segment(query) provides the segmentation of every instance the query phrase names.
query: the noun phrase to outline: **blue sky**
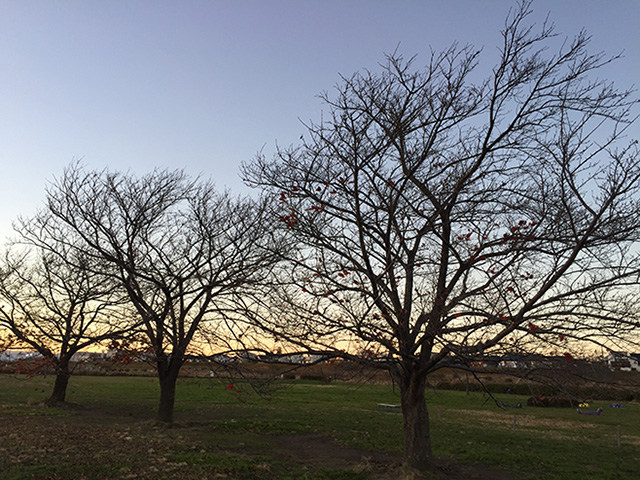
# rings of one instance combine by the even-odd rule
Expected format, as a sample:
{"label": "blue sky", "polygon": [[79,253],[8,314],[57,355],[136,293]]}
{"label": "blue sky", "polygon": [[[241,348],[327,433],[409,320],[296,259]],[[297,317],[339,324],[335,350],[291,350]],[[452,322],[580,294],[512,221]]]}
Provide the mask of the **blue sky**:
{"label": "blue sky", "polygon": [[[0,238],[11,233],[11,222],[19,215],[30,216],[44,201],[46,184],[74,159],[81,158],[89,168],[127,170],[140,174],[156,168],[184,168],[188,173],[212,178],[220,189],[227,187],[240,194],[245,190],[238,177],[239,163],[251,160],[259,149],[270,155],[276,144],[293,144],[305,130],[299,121],[318,120],[323,107],[316,94],[333,88],[341,74],[348,75],[363,68],[375,69],[385,54],[397,49],[407,57],[418,53],[417,63],[427,63],[430,46],[438,51],[456,41],[485,47],[482,59],[491,68],[506,13],[516,3],[506,0],[225,0],[106,0],[0,0],[0,162],[3,171],[0,192]],[[592,36],[591,52],[625,53],[625,58],[602,73],[624,88],[638,82],[640,75],[640,0],[536,0],[533,19],[541,21],[549,12],[558,32],[571,37],[584,27]]]}

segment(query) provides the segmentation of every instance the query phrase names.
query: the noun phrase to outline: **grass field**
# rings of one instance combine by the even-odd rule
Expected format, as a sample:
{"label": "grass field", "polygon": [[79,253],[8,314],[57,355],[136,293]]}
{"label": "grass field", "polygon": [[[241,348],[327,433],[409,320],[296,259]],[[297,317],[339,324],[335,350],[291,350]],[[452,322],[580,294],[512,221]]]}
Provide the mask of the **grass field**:
{"label": "grass field", "polygon": [[[4,480],[31,479],[280,479],[371,479],[399,478],[402,443],[402,415],[377,410],[377,403],[399,403],[399,396],[391,387],[351,384],[290,381],[275,384],[267,397],[256,395],[248,386],[215,379],[186,379],[179,381],[175,425],[170,429],[153,422],[159,388],[154,378],[76,376],[71,379],[68,396],[69,408],[46,408],[42,404],[52,385],[53,378],[0,375],[0,477]],[[605,410],[601,416],[581,416],[572,409],[536,408],[500,409],[483,394],[447,391],[428,392],[434,454],[442,460],[439,478],[488,478],[587,480],[640,479],[640,404],[626,402],[622,408],[610,408],[608,402],[593,402],[590,409],[602,406]],[[498,394],[498,398],[510,404],[525,403],[527,397]]]}

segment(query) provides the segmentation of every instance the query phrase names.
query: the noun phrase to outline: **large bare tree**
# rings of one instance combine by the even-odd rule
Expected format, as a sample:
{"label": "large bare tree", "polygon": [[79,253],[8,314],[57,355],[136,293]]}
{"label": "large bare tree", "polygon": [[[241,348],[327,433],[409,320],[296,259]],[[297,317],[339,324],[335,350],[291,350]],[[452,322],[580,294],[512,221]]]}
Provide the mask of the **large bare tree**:
{"label": "large bare tree", "polygon": [[68,383],[72,373],[70,366],[73,356],[79,351],[119,337],[133,326],[122,303],[122,297],[117,288],[102,275],[84,267],[82,258],[59,244],[55,253],[42,248],[18,246],[8,249],[0,267],[0,326],[10,332],[14,346],[36,350],[42,357],[46,368],[54,368],[55,380],[53,390],[47,402],[52,405],[65,401]]}
{"label": "large bare tree", "polygon": [[119,284],[126,292],[141,321],[141,331],[153,355],[160,384],[158,420],[171,423],[173,416],[176,382],[190,346],[204,322],[214,320],[216,309],[227,309],[225,302],[231,294],[255,281],[262,269],[271,263],[271,254],[264,247],[271,244],[261,222],[262,207],[251,199],[231,198],[227,193],[217,193],[210,182],[190,178],[182,171],[157,170],[141,177],[110,171],[86,171],[78,163],[70,165],[48,190],[48,211],[63,227],[56,236],[65,238],[65,231],[72,232],[73,248],[92,258],[97,268]]}
{"label": "large bare tree", "polygon": [[565,353],[568,362],[582,341],[610,347],[631,340],[638,331],[638,295],[640,215],[640,162],[636,139],[625,138],[635,119],[633,94],[596,77],[600,69],[615,59],[587,52],[589,38],[584,32],[559,44],[550,24],[529,25],[530,2],[524,2],[507,16],[498,60],[484,81],[478,82],[481,51],[455,46],[432,55],[424,68],[414,68],[418,59],[404,60],[398,53],[388,56],[378,72],[366,71],[342,78],[334,93],[320,96],[326,106],[322,123],[310,123],[300,145],[279,149],[272,160],[259,156],[244,167],[245,180],[280,201],[273,218],[299,247],[278,267],[280,289],[266,289],[261,298],[265,305],[255,310],[261,326],[292,346],[331,355],[353,356],[388,369],[399,384],[404,422],[404,455],[409,466],[424,469],[433,464],[424,386],[430,373],[455,361],[462,364],[496,349],[539,347],[542,342]]}

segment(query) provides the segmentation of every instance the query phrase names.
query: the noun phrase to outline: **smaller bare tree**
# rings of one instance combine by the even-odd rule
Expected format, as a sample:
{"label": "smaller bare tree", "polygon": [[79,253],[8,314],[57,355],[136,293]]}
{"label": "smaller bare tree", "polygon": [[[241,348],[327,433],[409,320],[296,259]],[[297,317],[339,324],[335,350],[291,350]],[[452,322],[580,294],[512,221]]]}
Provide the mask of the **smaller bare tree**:
{"label": "smaller bare tree", "polygon": [[80,351],[121,335],[131,326],[127,321],[118,293],[112,283],[105,282],[105,278],[83,267],[84,260],[77,257],[73,260],[74,252],[57,250],[57,254],[36,247],[26,250],[8,249],[0,269],[0,326],[12,334],[16,346],[35,350],[45,359],[44,365],[54,368],[56,377],[53,390],[47,403],[56,404],[65,401],[67,388],[72,371],[70,366],[73,356]]}
{"label": "smaller bare tree", "polygon": [[250,199],[232,198],[226,193],[217,193],[212,183],[189,178],[183,171],[155,171],[138,179],[132,175],[107,171],[85,171],[79,164],[72,164],[48,191],[48,211],[64,228],[51,234],[61,241],[67,238],[79,238],[67,245],[72,250],[92,258],[101,271],[123,288],[141,323],[141,330],[149,345],[157,370],[161,390],[158,414],[158,421],[172,423],[177,378],[190,348],[205,321],[215,323],[217,311],[228,308],[226,304],[237,290],[256,281],[273,262],[272,245],[262,220],[264,208]]}
{"label": "smaller bare tree", "polygon": [[14,342],[14,340],[10,332],[5,329],[0,328],[0,354],[2,354],[11,348]]}

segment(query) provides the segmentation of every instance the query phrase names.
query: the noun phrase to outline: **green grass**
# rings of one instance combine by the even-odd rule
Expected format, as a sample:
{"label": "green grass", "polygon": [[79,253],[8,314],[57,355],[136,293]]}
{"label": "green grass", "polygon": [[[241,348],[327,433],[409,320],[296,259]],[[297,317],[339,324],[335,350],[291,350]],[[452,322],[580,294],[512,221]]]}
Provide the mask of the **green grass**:
{"label": "green grass", "polygon": [[[179,380],[174,429],[161,428],[153,422],[159,389],[155,379],[130,377],[72,377],[67,400],[79,408],[46,408],[36,403],[47,398],[53,379],[38,377],[29,379],[0,374],[0,409],[5,445],[0,442],[0,470],[6,479],[89,478],[195,478],[334,479],[364,480],[373,475],[371,470],[292,462],[267,447],[271,436],[315,434],[328,437],[346,448],[360,448],[400,456],[402,449],[402,415],[377,411],[377,403],[399,403],[398,392],[384,386],[307,382],[277,383],[267,397],[254,394],[247,384],[235,383],[233,389],[225,388],[229,381],[209,379]],[[601,416],[580,416],[572,409],[534,408],[500,410],[484,394],[449,391],[427,391],[434,455],[469,464],[483,464],[513,472],[516,478],[555,480],[640,479],[640,404],[626,402],[621,409],[610,408],[607,402],[594,402],[590,408],[605,407]],[[526,402],[526,396],[502,395],[498,397],[507,403]],[[28,445],[25,452],[11,445]],[[618,427],[621,432],[621,443],[618,447]]]}

